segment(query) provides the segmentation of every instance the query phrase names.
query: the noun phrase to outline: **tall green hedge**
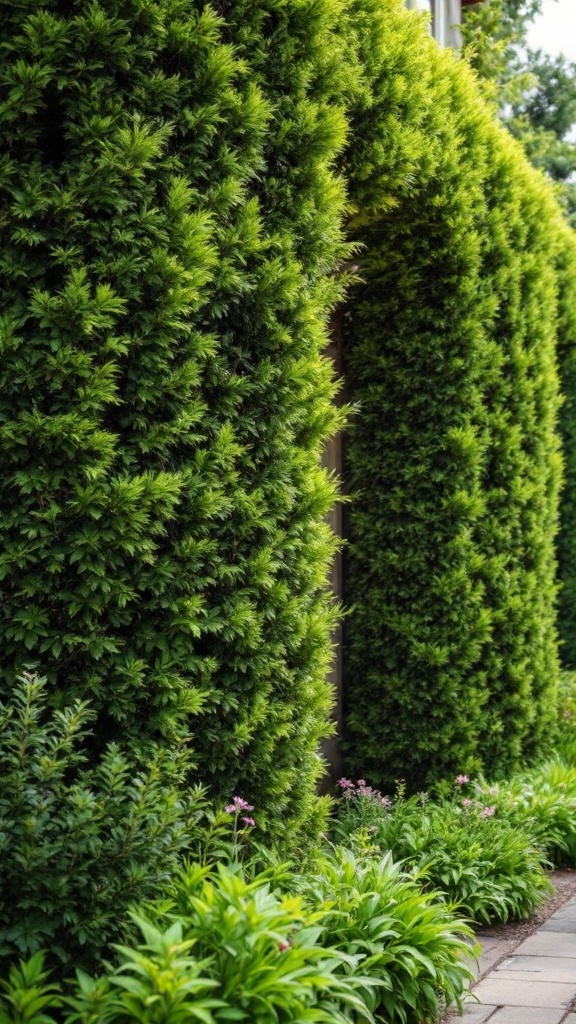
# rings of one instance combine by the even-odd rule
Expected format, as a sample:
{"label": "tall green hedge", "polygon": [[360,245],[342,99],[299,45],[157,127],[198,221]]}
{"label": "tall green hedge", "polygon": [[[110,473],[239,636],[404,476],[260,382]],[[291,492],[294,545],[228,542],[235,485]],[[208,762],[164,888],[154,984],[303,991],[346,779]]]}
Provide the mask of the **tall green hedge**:
{"label": "tall green hedge", "polygon": [[110,738],[138,744],[150,736],[189,744],[196,775],[218,799],[238,792],[255,804],[259,826],[294,842],[320,811],[313,786],[320,769],[317,747],[331,698],[324,680],[333,614],[325,580],[334,542],[322,518],[333,499],[333,484],[318,466],[324,438],[336,425],[331,367],[322,356],[328,312],[338,292],[332,273],[345,252],[340,232],[345,191],[332,166],[345,138],[338,61],[334,62],[334,33],[340,10],[337,0],[226,0],[213,7],[198,0],[26,0],[4,8],[0,33],[0,376],[0,652],[1,690],[8,692],[23,665],[37,664],[47,676],[56,705],[72,695],[89,698],[97,712],[98,743]]}
{"label": "tall green hedge", "polygon": [[470,70],[454,54],[439,51],[415,16],[393,0],[386,0],[371,18],[364,47],[371,63],[372,100],[354,106],[355,143],[346,153],[357,212],[351,224],[365,252],[359,257],[361,282],[348,299],[345,346],[352,396],[358,408],[347,446],[348,486],[352,495],[347,583],[351,611],[347,620],[346,753],[349,769],[387,788],[401,777],[416,790],[451,774],[484,768],[494,774],[544,750],[552,731],[557,665],[553,540],[560,466],[555,424],[559,396],[555,360],[556,279],[559,214],[545,184],[485,108]]}
{"label": "tall green hedge", "polygon": [[560,284],[559,357],[563,402],[560,415],[564,462],[564,483],[560,506],[560,527],[558,551],[561,587],[559,602],[559,630],[561,641],[560,655],[564,667],[571,670],[576,669],[576,284],[576,239],[573,232],[566,227],[558,262],[558,271]]}
{"label": "tall green hedge", "polygon": [[556,554],[555,548],[561,464],[557,419],[560,402],[556,347],[559,282],[555,267],[563,230],[561,215],[542,178],[522,157],[519,149],[502,130],[494,130],[488,146],[488,173],[485,185],[488,207],[483,240],[482,284],[495,299],[496,311],[488,333],[498,371],[489,381],[484,398],[488,438],[483,477],[486,511],[477,532],[483,557],[486,601],[492,612],[491,637],[483,660],[489,696],[483,712],[479,749],[487,770],[494,774],[514,771],[524,759],[533,760],[548,751],[555,730],[558,665]]}

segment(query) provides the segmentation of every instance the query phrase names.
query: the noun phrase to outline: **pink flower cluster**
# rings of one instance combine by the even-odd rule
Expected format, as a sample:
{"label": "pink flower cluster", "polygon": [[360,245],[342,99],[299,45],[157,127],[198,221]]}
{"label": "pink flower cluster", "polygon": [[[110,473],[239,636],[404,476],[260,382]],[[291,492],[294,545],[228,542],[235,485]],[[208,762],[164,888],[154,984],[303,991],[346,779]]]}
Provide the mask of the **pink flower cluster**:
{"label": "pink flower cluster", "polygon": [[461,774],[457,776],[455,780],[456,784],[461,786],[467,784],[470,780],[468,775],[464,774]]}
{"label": "pink flower cluster", "polygon": [[367,785],[366,780],[362,779],[357,780],[356,784],[350,780],[342,777],[338,782],[339,787],[342,789],[344,798],[350,800],[359,797],[365,797],[381,806],[388,807],[392,807],[392,801],[389,796],[384,796],[377,790]]}
{"label": "pink flower cluster", "polygon": [[485,818],[494,816],[496,809],[494,806],[486,806],[480,811],[479,818]]}
{"label": "pink flower cluster", "polygon": [[486,806],[482,807],[478,802],[465,798],[462,801],[462,805],[467,811],[475,807],[479,811],[478,816],[481,818],[486,818],[494,816],[496,812],[496,806]]}
{"label": "pink flower cluster", "polygon": [[[235,796],[232,803],[231,803],[225,807],[225,812],[229,814],[238,814],[242,811],[251,811],[255,808],[241,797]],[[247,826],[252,827],[256,825],[255,819],[244,814],[241,819]]]}

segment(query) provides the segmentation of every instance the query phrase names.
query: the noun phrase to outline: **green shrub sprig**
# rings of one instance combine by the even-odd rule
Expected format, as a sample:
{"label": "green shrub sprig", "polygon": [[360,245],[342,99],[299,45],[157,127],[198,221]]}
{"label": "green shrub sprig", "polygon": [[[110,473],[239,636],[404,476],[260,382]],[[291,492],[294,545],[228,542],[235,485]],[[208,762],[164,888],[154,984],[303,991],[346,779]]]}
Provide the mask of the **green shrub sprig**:
{"label": "green shrub sprig", "polygon": [[128,931],[127,909],[136,902],[156,898],[166,889],[179,863],[179,855],[197,840],[206,801],[200,789],[185,795],[180,790],[182,768],[178,756],[149,746],[146,765],[128,758],[115,743],[106,747],[95,763],[88,767],[82,743],[89,737],[95,716],[86,704],[77,701],[59,711],[49,711],[46,681],[29,675],[16,685],[11,702],[0,702],[0,961],[8,962],[47,946],[52,964],[60,960],[62,967],[94,963]]}

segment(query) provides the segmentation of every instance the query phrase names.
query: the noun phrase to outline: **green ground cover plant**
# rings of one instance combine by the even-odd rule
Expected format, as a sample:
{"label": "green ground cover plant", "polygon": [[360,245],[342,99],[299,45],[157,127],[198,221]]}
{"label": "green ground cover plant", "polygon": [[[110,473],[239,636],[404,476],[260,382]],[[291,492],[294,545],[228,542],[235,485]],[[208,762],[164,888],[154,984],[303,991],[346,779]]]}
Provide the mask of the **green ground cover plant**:
{"label": "green ground cover plant", "polygon": [[360,990],[375,1019],[390,1024],[418,1024],[422,1021],[436,1021],[441,1007],[454,1004],[461,1008],[461,999],[473,976],[470,966],[470,928],[456,908],[440,901],[436,892],[423,893],[420,881],[409,877],[404,866],[393,862],[391,855],[357,855],[349,849],[336,847],[332,853],[321,858],[314,871],[301,880],[300,890],[312,906],[324,909],[322,942],[362,958],[356,967],[345,961],[340,968],[349,976],[363,975],[366,979]]}
{"label": "green ground cover plant", "polygon": [[421,886],[440,893],[466,917],[481,923],[527,918],[544,900],[551,888],[542,864],[546,857],[526,819],[511,821],[506,814],[497,813],[495,798],[484,792],[484,799],[468,797],[463,789],[468,783],[468,777],[462,774],[453,798],[434,800],[423,794],[406,797],[401,786],[392,800],[361,781],[356,785],[345,779],[335,835],[347,846],[364,852],[389,851],[392,857],[412,871]]}
{"label": "green ground cover plant", "polygon": [[545,858],[558,866],[576,867],[576,764],[567,764],[560,758],[555,758],[516,776],[506,782],[492,785],[480,782],[477,787],[477,796],[480,801],[491,801],[500,816],[522,831],[527,830],[540,847]]}
{"label": "green ground cover plant", "polygon": [[117,1024],[139,1021],[148,1024],[196,1020],[209,1024],[233,1020],[271,1024],[378,1021],[412,1024],[435,1020],[440,1000],[460,997],[472,974],[469,964],[469,927],[442,903],[422,894],[417,885],[387,858],[357,860],[349,851],[324,857],[317,876],[292,876],[292,892],[280,892],[268,871],[247,880],[236,864],[212,866],[190,863],[174,881],[169,898],[132,915],[138,934],[133,944],[117,946],[112,960],[94,975],[81,971],[63,986],[52,983],[40,952],[12,968],[0,985],[0,1020],[29,1024],[41,1013],[44,1024],[56,1021],[66,1024],[81,1020]]}

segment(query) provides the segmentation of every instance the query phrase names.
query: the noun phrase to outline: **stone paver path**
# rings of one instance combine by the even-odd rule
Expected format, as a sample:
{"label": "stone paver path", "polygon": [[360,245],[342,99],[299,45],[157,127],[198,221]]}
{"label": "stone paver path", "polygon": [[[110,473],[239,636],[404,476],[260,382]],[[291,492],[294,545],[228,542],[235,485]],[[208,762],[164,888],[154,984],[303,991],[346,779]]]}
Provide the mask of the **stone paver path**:
{"label": "stone paver path", "polygon": [[522,942],[507,956],[506,945],[493,938],[482,941],[483,950],[479,968],[480,981],[472,988],[476,1000],[471,997],[465,1001],[463,1015],[453,1014],[450,1019],[455,1022],[462,1021],[468,1024],[576,1024],[576,896],[561,907],[533,934]]}

